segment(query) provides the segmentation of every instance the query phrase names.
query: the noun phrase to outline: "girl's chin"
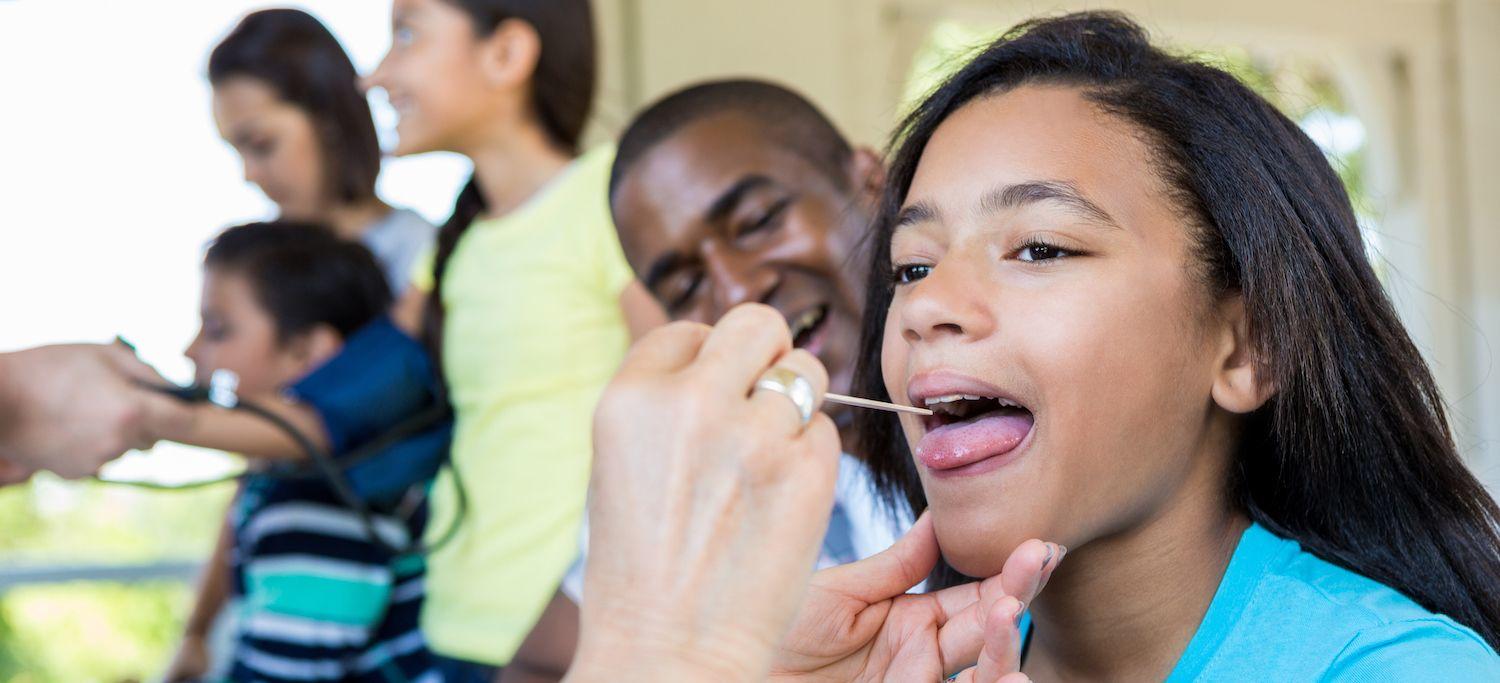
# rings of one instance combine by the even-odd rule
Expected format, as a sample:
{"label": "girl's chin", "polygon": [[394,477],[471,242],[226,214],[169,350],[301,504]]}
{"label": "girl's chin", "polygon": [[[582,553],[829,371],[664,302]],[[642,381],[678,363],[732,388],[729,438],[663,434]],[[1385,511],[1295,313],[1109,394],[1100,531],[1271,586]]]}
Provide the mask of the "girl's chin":
{"label": "girl's chin", "polygon": [[401,125],[396,126],[397,142],[392,153],[396,156],[401,157],[438,151],[442,151],[433,141],[430,136],[424,134],[418,127],[411,125]]}
{"label": "girl's chin", "polygon": [[939,522],[936,526],[938,542],[944,559],[947,564],[966,576],[982,579],[999,574],[1009,556],[1026,538],[1009,538],[1009,534],[998,534],[986,531],[978,525],[944,525]]}
{"label": "girl's chin", "polygon": [[946,563],[954,569],[965,576],[980,580],[1000,574],[1003,569],[1006,555],[984,554],[969,552],[950,552],[945,548],[942,554]]}
{"label": "girl's chin", "polygon": [[410,156],[435,151],[427,146],[418,144],[410,144],[405,141],[404,135],[392,151],[393,156],[400,157]]}

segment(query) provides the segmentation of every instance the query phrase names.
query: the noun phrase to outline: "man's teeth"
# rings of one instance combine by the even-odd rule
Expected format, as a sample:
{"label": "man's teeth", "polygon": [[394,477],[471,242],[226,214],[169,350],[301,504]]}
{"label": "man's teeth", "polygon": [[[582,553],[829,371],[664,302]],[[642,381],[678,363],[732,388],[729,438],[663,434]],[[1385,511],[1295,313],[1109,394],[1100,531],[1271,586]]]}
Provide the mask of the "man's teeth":
{"label": "man's teeth", "polygon": [[791,331],[794,337],[808,330],[820,320],[823,314],[823,307],[815,307],[800,314],[793,322],[791,326]]}

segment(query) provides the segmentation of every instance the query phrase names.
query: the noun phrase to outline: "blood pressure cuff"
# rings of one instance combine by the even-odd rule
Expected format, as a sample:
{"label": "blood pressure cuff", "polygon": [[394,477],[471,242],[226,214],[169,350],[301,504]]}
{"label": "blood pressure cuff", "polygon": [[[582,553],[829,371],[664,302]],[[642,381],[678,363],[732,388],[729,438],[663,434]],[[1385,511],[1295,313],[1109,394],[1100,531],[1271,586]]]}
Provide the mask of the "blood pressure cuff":
{"label": "blood pressure cuff", "polygon": [[432,361],[423,346],[383,317],[350,334],[340,352],[287,389],[291,397],[316,410],[330,439],[330,452],[356,495],[369,503],[386,504],[394,502],[411,487],[431,480],[447,457],[452,435],[452,420]]}

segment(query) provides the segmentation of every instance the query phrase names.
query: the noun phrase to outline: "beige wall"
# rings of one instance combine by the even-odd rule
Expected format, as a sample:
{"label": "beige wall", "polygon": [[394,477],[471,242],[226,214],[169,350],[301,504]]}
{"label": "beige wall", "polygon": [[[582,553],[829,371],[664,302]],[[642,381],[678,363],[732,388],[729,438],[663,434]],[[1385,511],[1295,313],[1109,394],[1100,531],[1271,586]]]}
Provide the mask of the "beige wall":
{"label": "beige wall", "polygon": [[1473,455],[1472,461],[1495,493],[1500,491],[1500,3],[1495,0],[1459,0],[1448,16],[1454,30],[1452,62],[1456,70],[1457,122],[1451,142],[1460,157],[1456,175],[1458,195],[1463,199],[1461,221],[1464,233],[1455,253],[1467,257],[1466,262],[1453,265],[1468,277],[1458,307],[1473,318],[1473,327],[1459,330],[1474,390],[1449,397],[1464,417],[1472,421],[1467,434]]}
{"label": "beige wall", "polygon": [[687,83],[713,77],[748,75],[778,80],[808,94],[858,143],[881,147],[897,115],[897,102],[912,58],[935,20],[954,18],[982,25],[1007,26],[1022,18],[1072,8],[1108,6],[1129,11],[1161,37],[1179,44],[1249,44],[1260,48],[1292,51],[1328,62],[1369,131],[1372,166],[1370,173],[1387,240],[1392,295],[1453,408],[1456,434],[1468,460],[1493,491],[1500,491],[1500,345],[1500,39],[1500,0],[1239,0],[993,1],[935,0],[764,0],[754,3],[698,0],[599,0],[607,61],[597,135],[619,130],[638,106]]}

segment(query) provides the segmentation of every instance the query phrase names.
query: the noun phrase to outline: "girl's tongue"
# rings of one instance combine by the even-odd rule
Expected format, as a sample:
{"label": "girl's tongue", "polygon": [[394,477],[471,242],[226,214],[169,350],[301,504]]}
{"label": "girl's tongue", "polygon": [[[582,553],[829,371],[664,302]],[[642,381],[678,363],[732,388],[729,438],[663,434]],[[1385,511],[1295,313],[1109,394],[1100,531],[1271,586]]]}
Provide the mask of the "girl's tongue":
{"label": "girl's tongue", "polygon": [[947,470],[965,466],[1013,451],[1026,437],[1034,425],[1033,413],[1021,408],[1001,408],[957,422],[946,423],[929,429],[917,445],[915,455],[926,467],[935,470]]}

